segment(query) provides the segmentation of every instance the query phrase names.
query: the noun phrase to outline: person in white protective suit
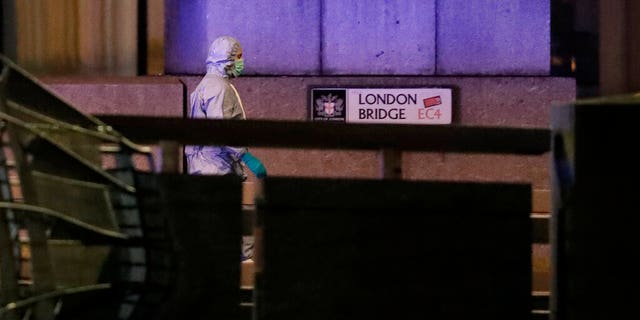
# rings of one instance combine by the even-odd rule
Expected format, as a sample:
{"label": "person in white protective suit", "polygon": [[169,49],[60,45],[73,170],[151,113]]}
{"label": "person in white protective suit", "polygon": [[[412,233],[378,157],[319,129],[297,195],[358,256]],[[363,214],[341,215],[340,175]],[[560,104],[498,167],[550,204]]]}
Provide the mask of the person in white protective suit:
{"label": "person in white protective suit", "polygon": [[[244,61],[242,57],[242,49],[239,43],[234,37],[223,36],[214,40],[211,44],[206,62],[207,73],[190,96],[190,118],[222,119],[238,119],[243,121],[246,117],[241,100],[234,86],[230,83],[229,78],[238,77],[244,68]],[[242,161],[254,173],[257,178],[264,178],[267,174],[265,166],[244,147],[218,146],[185,146],[185,152],[189,174],[200,174],[223,175],[234,174],[246,179],[242,165]]]}

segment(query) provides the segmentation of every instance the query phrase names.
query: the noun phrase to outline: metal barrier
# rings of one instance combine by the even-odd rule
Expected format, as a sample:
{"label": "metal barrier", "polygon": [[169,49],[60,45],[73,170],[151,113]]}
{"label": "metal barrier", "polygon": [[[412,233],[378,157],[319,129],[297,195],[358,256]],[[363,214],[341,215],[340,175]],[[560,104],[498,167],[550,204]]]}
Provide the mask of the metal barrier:
{"label": "metal barrier", "polygon": [[[75,161],[72,171],[79,167],[102,184],[90,185],[96,189],[111,191],[115,188],[127,193],[123,196],[108,196],[122,201],[121,208],[129,214],[107,214],[97,226],[82,220],[74,224],[86,233],[99,234],[102,241],[123,234],[130,226],[125,220],[133,216],[145,217],[143,210],[131,215],[129,209],[142,210],[139,202],[154,198],[148,193],[141,199],[137,184],[142,182],[133,169],[136,164],[131,155],[136,152],[148,155],[149,150],[133,143],[129,139],[142,143],[159,143],[173,151],[164,163],[175,163],[179,145],[194,144],[220,144],[270,147],[379,150],[381,155],[381,179],[397,179],[401,170],[398,159],[400,151],[422,151],[538,155],[549,151],[550,131],[543,129],[528,129],[485,127],[371,125],[278,121],[232,121],[170,118],[107,116],[93,117],[82,114],[41,86],[37,81],[3,58],[2,83],[2,117],[7,131],[23,131],[10,138],[11,148],[27,155],[18,159],[5,161],[8,177],[12,168],[30,164],[29,159],[41,159],[36,167],[53,170],[44,174],[35,173],[37,183],[43,185],[41,194],[52,195],[59,180],[46,175],[69,164],[44,157],[48,151],[54,150]],[[5,206],[2,227],[4,231],[0,240],[0,258],[2,262],[2,293],[3,317],[24,317],[24,312],[33,312],[43,319],[57,310],[60,296],[84,292],[88,290],[113,290],[108,281],[95,287],[80,286],[67,293],[58,292],[54,280],[43,277],[43,286],[33,293],[24,294],[13,279],[17,247],[14,211],[20,208]],[[119,317],[125,319],[134,317],[142,295],[129,294],[125,302],[118,300]],[[139,263],[132,261],[140,258],[140,245],[126,255],[132,267],[125,275],[135,277]],[[39,234],[41,243],[47,241],[47,225],[29,234],[29,243],[34,243],[33,235]],[[109,156],[103,157],[101,152],[114,152],[125,155],[109,160]],[[55,219],[69,222],[68,214],[54,215]],[[33,305],[34,298],[45,307],[25,308]],[[36,260],[46,262],[48,253],[46,249],[44,255]],[[159,303],[162,299],[149,298],[148,303]],[[33,173],[19,175],[22,189],[23,178]],[[47,274],[47,269],[38,269],[34,275],[40,272]],[[178,301],[188,302],[185,294]],[[28,302],[16,303],[25,296]],[[149,258],[148,251],[143,251],[142,256]],[[153,163],[147,163],[146,168],[154,168]],[[102,168],[111,164],[111,171]],[[237,272],[230,269],[230,274],[236,276]],[[122,172],[134,172],[133,177]],[[128,235],[121,240],[129,241]],[[349,135],[349,140],[340,139]],[[136,196],[129,199],[126,194]],[[34,119],[34,124],[26,123]],[[240,195],[239,187],[235,192]]]}

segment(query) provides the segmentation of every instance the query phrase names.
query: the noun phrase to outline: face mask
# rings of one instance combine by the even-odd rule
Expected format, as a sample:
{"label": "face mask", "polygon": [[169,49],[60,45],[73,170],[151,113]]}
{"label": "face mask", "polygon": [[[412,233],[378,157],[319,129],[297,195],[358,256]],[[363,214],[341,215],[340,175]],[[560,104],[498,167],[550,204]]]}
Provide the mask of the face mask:
{"label": "face mask", "polygon": [[231,71],[231,75],[235,77],[238,77],[242,72],[244,68],[244,60],[242,59],[238,59],[234,61],[234,66],[232,70]]}

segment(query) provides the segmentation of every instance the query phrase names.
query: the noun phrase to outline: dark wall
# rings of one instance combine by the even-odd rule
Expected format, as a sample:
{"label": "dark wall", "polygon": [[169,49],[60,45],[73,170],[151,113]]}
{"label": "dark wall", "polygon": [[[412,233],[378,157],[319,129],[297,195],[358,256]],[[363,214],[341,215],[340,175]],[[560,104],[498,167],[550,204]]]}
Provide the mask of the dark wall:
{"label": "dark wall", "polygon": [[14,0],[3,0],[0,6],[0,16],[1,20],[0,25],[0,52],[5,55],[14,60],[16,56],[16,45],[15,12],[15,4]]}

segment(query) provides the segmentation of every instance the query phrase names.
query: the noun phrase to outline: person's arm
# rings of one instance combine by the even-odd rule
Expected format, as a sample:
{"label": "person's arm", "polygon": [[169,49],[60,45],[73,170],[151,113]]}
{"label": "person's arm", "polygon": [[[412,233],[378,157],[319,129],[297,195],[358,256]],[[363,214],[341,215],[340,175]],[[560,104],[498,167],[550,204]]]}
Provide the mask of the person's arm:
{"label": "person's arm", "polygon": [[245,120],[246,117],[243,105],[239,95],[237,91],[233,85],[229,83],[229,87],[225,93],[223,105],[223,119]]}
{"label": "person's arm", "polygon": [[[224,119],[229,119],[244,120],[246,117],[242,103],[242,102],[237,91],[233,85],[229,83],[229,89],[226,90],[223,105],[223,111]],[[262,162],[259,159],[249,152],[247,148],[235,147],[228,147],[236,152],[236,154],[241,161],[253,172],[256,177],[261,179],[267,176],[266,168]]]}

